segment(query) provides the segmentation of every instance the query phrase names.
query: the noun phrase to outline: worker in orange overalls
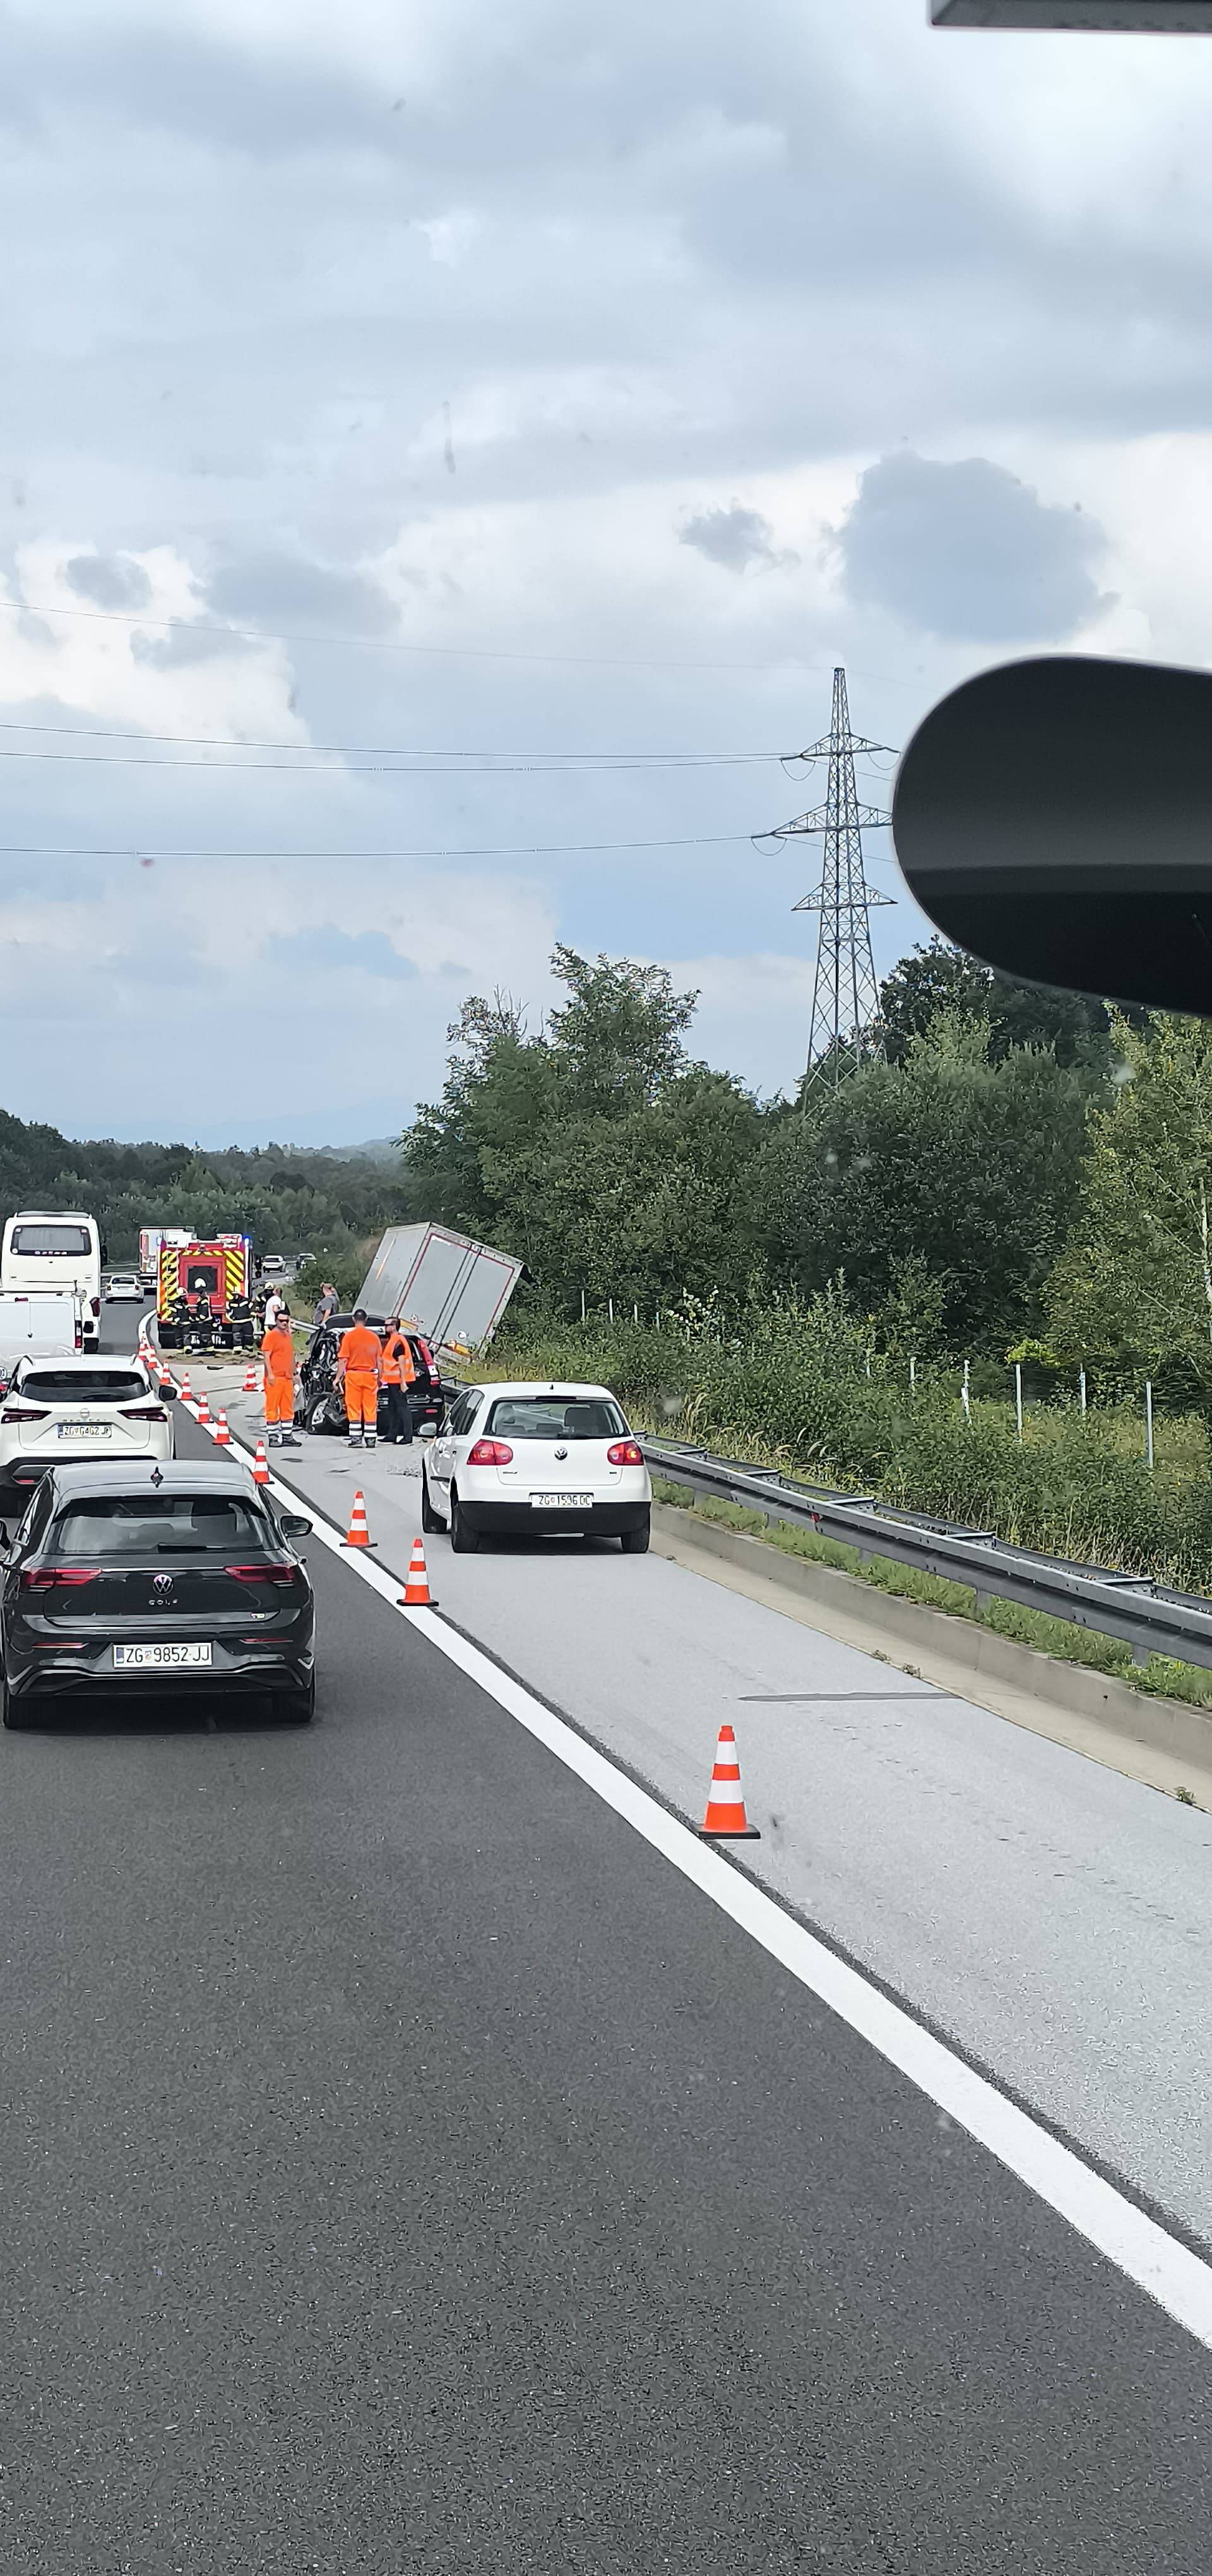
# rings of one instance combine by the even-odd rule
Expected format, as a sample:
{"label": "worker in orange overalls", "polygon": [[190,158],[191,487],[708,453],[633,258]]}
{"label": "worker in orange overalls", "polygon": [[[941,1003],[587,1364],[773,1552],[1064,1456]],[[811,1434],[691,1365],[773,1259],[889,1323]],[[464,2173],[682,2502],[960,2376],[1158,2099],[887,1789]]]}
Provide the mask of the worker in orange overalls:
{"label": "worker in orange overalls", "polygon": [[284,1307],[264,1334],[261,1344],[264,1373],[264,1391],[267,1445],[300,1446],[294,1434],[294,1399],[295,1357],[291,1317]]}
{"label": "worker in orange overalls", "polygon": [[382,1366],[382,1346],[378,1335],[367,1324],[365,1308],[355,1308],[351,1327],[342,1335],[337,1351],[336,1368],[338,1379],[343,1380],[350,1446],[372,1448],[376,1445],[378,1397]]}
{"label": "worker in orange overalls", "polygon": [[411,1411],[407,1391],[415,1379],[416,1371],[409,1339],[401,1329],[399,1319],[394,1317],[384,1328],[382,1351],[382,1381],[388,1406],[384,1437],[393,1445],[411,1445],[413,1436]]}

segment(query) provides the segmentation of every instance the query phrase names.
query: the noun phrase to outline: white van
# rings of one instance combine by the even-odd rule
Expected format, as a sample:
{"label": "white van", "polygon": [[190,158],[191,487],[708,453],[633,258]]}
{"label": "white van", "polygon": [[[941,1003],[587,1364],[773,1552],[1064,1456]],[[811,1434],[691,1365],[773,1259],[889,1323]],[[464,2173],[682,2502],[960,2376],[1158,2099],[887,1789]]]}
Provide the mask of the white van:
{"label": "white van", "polygon": [[83,1349],[83,1309],[75,1291],[0,1291],[0,1385],[7,1386],[19,1359],[71,1356]]}
{"label": "white van", "polygon": [[0,1293],[56,1290],[74,1292],[81,1302],[84,1348],[94,1347],[100,1335],[102,1248],[96,1219],[81,1212],[23,1210],[7,1219],[0,1245]]}

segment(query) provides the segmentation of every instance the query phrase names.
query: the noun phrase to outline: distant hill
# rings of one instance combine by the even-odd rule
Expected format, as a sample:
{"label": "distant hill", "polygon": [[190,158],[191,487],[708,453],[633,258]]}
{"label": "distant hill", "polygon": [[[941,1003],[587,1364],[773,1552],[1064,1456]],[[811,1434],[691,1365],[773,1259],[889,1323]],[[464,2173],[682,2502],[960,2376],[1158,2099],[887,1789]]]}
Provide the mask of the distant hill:
{"label": "distant hill", "polygon": [[300,1147],[288,1149],[293,1152],[319,1155],[339,1161],[355,1161],[364,1160],[379,1163],[397,1164],[399,1159],[399,1143],[394,1137],[370,1140],[346,1146],[330,1146],[319,1148]]}
{"label": "distant hill", "polygon": [[272,1144],[254,1149],[203,1150],[182,1142],[125,1144],[105,1139],[71,1140],[52,1127],[24,1122],[0,1109],[0,1220],[20,1207],[84,1207],[96,1215],[114,1263],[132,1259],[141,1225],[196,1225],[201,1232],[248,1231],[261,1251],[316,1252],[334,1261],[384,1228],[413,1214],[408,1184],[390,1139],[374,1140],[353,1149]]}

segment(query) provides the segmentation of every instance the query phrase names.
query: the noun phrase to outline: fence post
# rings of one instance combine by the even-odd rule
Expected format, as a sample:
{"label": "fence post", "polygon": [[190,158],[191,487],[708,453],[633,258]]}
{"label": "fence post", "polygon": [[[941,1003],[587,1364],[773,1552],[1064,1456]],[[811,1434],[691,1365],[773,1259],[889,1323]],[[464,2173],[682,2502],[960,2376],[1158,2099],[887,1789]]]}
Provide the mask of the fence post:
{"label": "fence post", "polygon": [[583,1325],[586,1321],[586,1292],[582,1287],[581,1296],[581,1319]]}
{"label": "fence post", "polygon": [[912,1354],[909,1358],[909,1386],[911,1395],[915,1394],[916,1382],[916,1356]]}
{"label": "fence post", "polygon": [[1022,1372],[1020,1363],[1015,1363],[1015,1380],[1016,1402],[1017,1432],[1020,1445],[1023,1441],[1023,1409],[1022,1386]]}
{"label": "fence post", "polygon": [[1154,1443],[1152,1386],[1151,1381],[1145,1380],[1146,1447],[1147,1466],[1151,1471],[1154,1467]]}
{"label": "fence post", "polygon": [[613,1298],[608,1299],[609,1319],[610,1323],[613,1327],[614,1321],[614,1311]]}
{"label": "fence post", "polygon": [[638,1326],[638,1301],[633,1306],[633,1323]]}
{"label": "fence post", "polygon": [[965,1419],[970,1421],[970,1395],[969,1384],[970,1362],[966,1357],[963,1363],[963,1375],[961,1393],[961,1400]]}
{"label": "fence post", "polygon": [[1087,1381],[1085,1369],[1083,1365],[1079,1372],[1080,1409],[1084,1417],[1087,1411]]}

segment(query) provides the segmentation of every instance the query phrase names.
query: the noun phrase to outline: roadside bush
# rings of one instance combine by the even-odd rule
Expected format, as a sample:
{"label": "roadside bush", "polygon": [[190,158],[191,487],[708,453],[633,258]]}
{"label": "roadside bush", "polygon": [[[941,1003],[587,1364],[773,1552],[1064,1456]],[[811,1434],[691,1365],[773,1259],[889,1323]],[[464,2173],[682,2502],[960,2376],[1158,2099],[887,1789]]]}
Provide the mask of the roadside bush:
{"label": "roadside bush", "polygon": [[785,1300],[746,1310],[732,1324],[703,1307],[662,1318],[662,1327],[589,1318],[584,1325],[523,1308],[493,1345],[494,1373],[587,1378],[609,1384],[642,1428],[756,1462],[777,1463],[800,1476],[978,1528],[1048,1553],[1145,1574],[1187,1590],[1212,1587],[1212,1496],[1203,1426],[1188,1419],[1159,1436],[1157,1466],[1147,1471],[1139,1412],[1126,1408],[1035,1407],[1020,1447],[1012,1403],[975,1398],[967,1422],[958,1401],[955,1368],[922,1371],[911,1399],[903,1365],[872,1352],[867,1328],[831,1293],[801,1306]]}

